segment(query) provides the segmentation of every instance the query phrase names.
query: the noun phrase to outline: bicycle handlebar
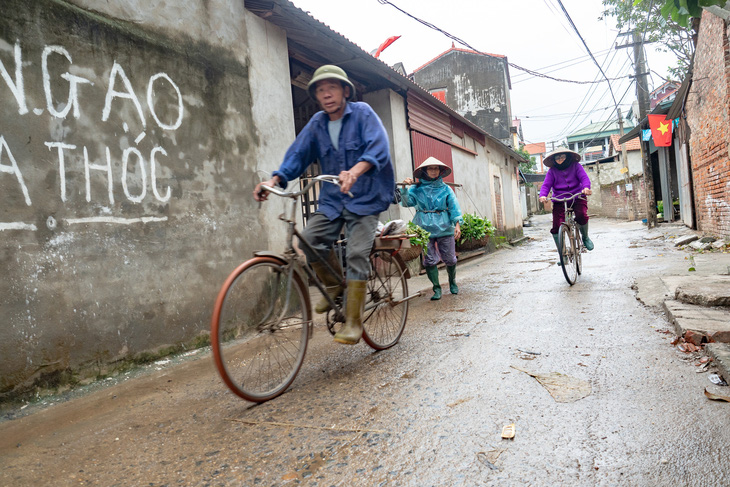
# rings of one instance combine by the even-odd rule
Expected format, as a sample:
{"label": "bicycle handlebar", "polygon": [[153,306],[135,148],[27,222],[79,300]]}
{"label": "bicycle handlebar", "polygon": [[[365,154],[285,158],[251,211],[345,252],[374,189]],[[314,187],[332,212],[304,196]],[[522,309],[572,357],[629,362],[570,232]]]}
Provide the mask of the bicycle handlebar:
{"label": "bicycle handlebar", "polygon": [[572,194],[562,198],[558,198],[554,196],[550,197],[551,200],[555,202],[564,202],[572,200],[578,198],[586,199],[585,195],[581,192],[581,193]]}
{"label": "bicycle handlebar", "polygon": [[[277,188],[261,185],[261,189],[282,197],[296,198],[306,193],[318,182],[328,182],[340,186],[339,177],[335,175],[320,175],[312,178],[300,178],[303,180],[310,180],[310,182],[306,184],[302,190],[294,192],[295,191],[284,191]],[[348,191],[346,194],[351,197],[353,197],[352,193]]]}

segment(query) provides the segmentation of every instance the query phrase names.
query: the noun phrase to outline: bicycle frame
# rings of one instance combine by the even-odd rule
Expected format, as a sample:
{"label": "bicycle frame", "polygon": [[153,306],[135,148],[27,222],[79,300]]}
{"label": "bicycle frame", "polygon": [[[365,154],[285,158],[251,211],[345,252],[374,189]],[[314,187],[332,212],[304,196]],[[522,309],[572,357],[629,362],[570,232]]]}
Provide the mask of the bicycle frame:
{"label": "bicycle frame", "polygon": [[[342,310],[328,294],[324,285],[316,274],[308,266],[301,263],[299,257],[293,245],[293,238],[296,236],[300,245],[304,245],[311,254],[317,256],[317,259],[331,275],[342,280],[341,286],[346,289],[346,279],[339,275],[326,260],[320,259],[316,251],[302,236],[296,228],[296,212],[298,199],[320,181],[339,185],[337,181],[337,176],[322,175],[310,178],[310,182],[304,188],[297,192],[286,192],[266,186],[262,186],[263,189],[279,196],[291,198],[292,202],[289,216],[284,213],[280,215],[279,219],[287,223],[288,227],[286,240],[287,246],[284,252],[284,258],[288,268],[288,282],[291,283],[291,273],[296,271],[303,271],[314,284],[333,309],[341,316]],[[256,256],[263,253],[255,253]]]}
{"label": "bicycle frame", "polygon": [[553,202],[560,202],[564,204],[565,223],[569,224],[571,228],[577,224],[574,219],[574,210],[571,203],[570,207],[567,203],[573,202],[578,198],[585,199],[584,193],[577,193],[575,194],[570,194],[566,196],[559,198],[554,196],[550,197]]}
{"label": "bicycle frame", "polygon": [[[569,284],[572,285],[576,282],[577,278],[582,272],[581,254],[583,250],[582,240],[580,236],[577,222],[575,220],[575,213],[573,208],[573,204],[577,198],[586,198],[582,193],[578,193],[565,196],[560,198],[553,196],[551,200],[557,203],[562,202],[564,206],[564,222],[561,223],[558,233],[558,248],[560,261],[563,273]],[[570,252],[565,255],[566,243],[563,237],[564,234],[568,234],[570,242]]]}
{"label": "bicycle frame", "polygon": [[[285,213],[279,216],[279,219],[287,223],[288,227],[287,234],[287,247],[284,252],[283,259],[289,268],[289,283],[291,283],[291,274],[297,268],[301,273],[302,269],[336,313],[336,321],[341,321],[344,316],[341,308],[327,292],[325,286],[316,274],[306,265],[301,262],[297,253],[293,246],[293,237],[297,236],[299,244],[305,246],[327,270],[331,275],[341,279],[341,284],[344,290],[347,286],[345,275],[340,276],[327,261],[320,258],[316,251],[302,236],[296,228],[296,216],[297,202],[300,196],[308,192],[311,187],[319,182],[326,182],[339,185],[337,176],[327,175],[322,175],[307,179],[311,180],[299,192],[285,192],[275,188],[264,186],[262,188],[279,196],[291,198],[292,202],[289,217]],[[421,295],[417,293],[413,295],[392,303],[393,307]],[[392,255],[396,255],[401,246],[401,245],[390,251]],[[254,255],[273,255],[268,252],[258,252]],[[348,192],[349,197],[353,195]]]}

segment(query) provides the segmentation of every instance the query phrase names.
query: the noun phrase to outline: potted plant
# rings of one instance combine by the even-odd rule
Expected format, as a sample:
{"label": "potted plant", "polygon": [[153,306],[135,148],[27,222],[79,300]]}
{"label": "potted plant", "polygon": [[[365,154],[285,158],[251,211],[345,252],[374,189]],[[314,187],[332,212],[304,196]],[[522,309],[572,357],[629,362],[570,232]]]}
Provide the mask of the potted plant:
{"label": "potted plant", "polygon": [[463,221],[461,225],[461,237],[456,243],[456,247],[458,251],[466,251],[486,247],[489,237],[495,233],[495,228],[489,220],[480,217],[475,213],[471,214],[467,213],[463,215]]}

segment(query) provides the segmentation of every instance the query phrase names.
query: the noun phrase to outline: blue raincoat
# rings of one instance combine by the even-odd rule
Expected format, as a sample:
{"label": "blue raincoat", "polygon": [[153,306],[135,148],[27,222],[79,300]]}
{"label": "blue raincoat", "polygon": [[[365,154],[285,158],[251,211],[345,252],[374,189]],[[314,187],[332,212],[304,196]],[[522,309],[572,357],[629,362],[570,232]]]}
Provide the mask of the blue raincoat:
{"label": "blue raincoat", "polygon": [[429,238],[437,238],[447,236],[453,236],[456,223],[463,221],[460,206],[452,189],[444,183],[441,177],[433,181],[421,180],[420,184],[400,189],[402,206],[416,208],[416,213],[413,222],[432,234]]}

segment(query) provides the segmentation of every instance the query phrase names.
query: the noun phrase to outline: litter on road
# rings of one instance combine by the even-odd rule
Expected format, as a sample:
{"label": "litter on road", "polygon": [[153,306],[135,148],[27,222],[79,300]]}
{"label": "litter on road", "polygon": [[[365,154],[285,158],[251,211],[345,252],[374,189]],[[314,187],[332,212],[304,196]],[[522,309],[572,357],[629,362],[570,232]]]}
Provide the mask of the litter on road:
{"label": "litter on road", "polygon": [[512,368],[525,373],[536,379],[549,392],[556,402],[575,402],[591,394],[592,390],[590,383],[580,379],[556,372],[552,372],[548,374],[538,374],[527,371],[511,365]]}

